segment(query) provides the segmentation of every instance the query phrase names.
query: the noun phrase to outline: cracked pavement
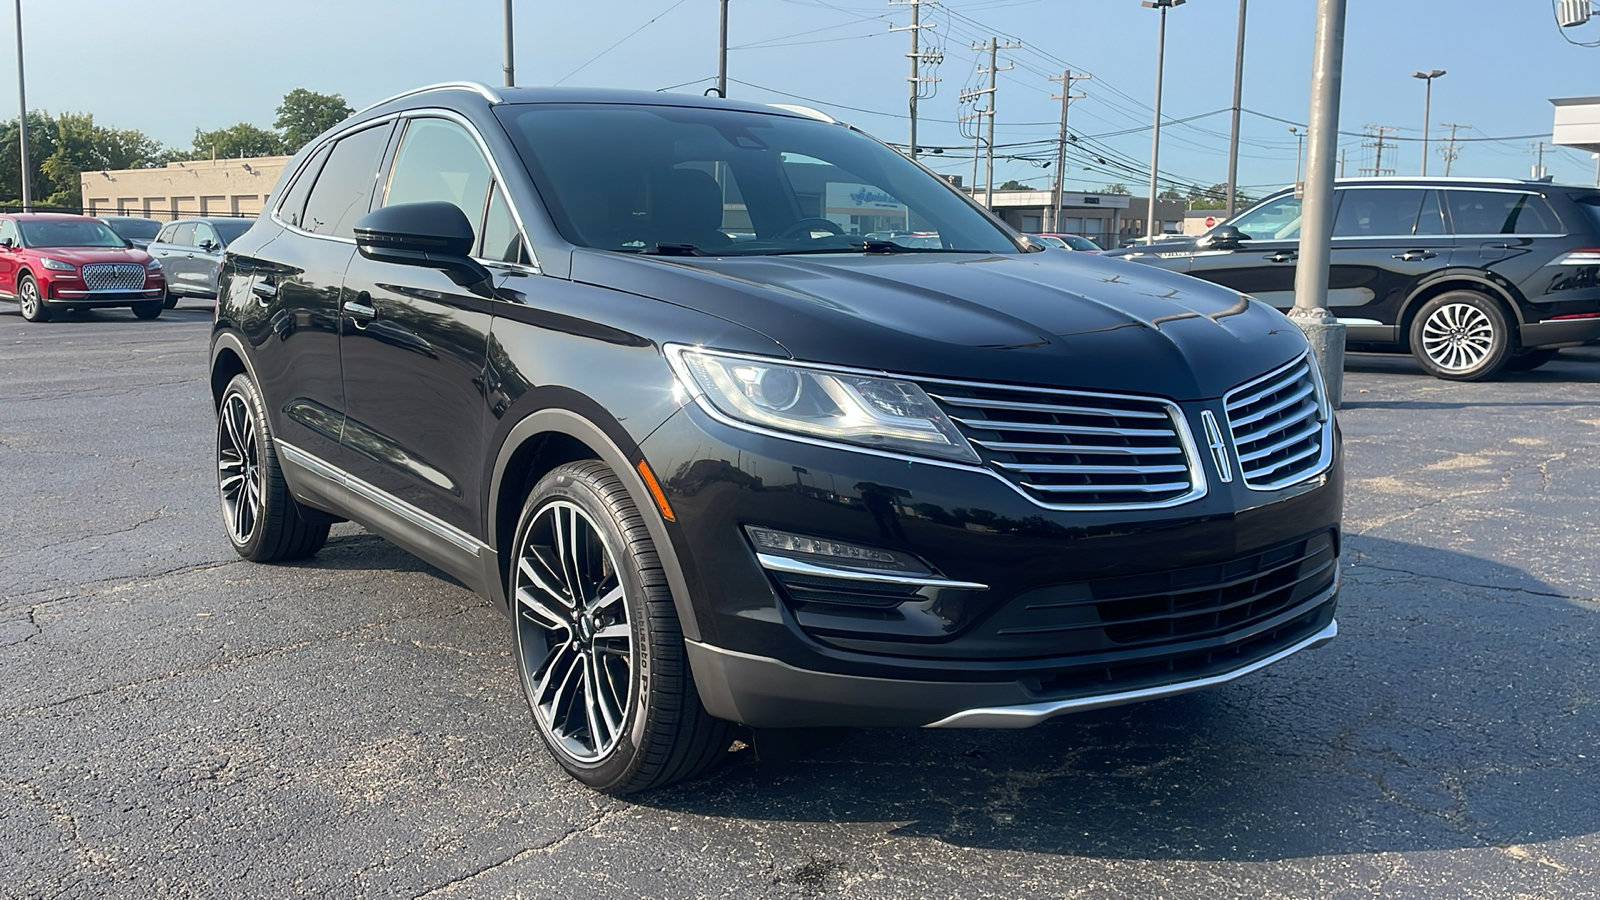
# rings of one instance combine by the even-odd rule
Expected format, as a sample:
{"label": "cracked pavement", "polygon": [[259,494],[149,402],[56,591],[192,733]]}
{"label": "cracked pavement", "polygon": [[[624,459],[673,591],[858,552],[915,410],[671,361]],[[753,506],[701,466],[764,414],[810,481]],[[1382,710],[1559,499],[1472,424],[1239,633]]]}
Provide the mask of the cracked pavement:
{"label": "cracked pavement", "polygon": [[205,357],[210,311],[191,304],[147,323],[115,310],[31,326],[0,302],[0,874],[0,897],[226,896],[675,898],[1276,897],[1600,898],[1600,516],[1600,347],[1569,350],[1544,369],[1481,386],[1434,381],[1403,357],[1352,356],[1342,414],[1349,478],[1339,639],[1214,691],[1067,718],[1020,732],[849,731],[833,744],[778,763],[736,748],[720,771],[693,783],[622,800],[592,794],[564,776],[539,747],[513,672],[503,616],[437,572],[354,525],[338,525],[325,551],[305,564],[255,567],[232,556],[216,512]]}

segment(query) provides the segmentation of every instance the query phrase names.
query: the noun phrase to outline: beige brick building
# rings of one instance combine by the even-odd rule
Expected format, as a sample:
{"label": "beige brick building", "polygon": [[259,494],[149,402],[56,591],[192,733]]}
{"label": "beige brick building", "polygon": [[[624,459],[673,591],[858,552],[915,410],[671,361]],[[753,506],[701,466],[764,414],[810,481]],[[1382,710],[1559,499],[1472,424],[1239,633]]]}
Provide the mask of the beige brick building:
{"label": "beige brick building", "polygon": [[170,163],[161,168],[85,172],[80,176],[84,211],[88,215],[131,215],[170,220],[186,216],[229,215],[253,216],[260,213],[290,156],[274,156],[255,158],[182,161]]}

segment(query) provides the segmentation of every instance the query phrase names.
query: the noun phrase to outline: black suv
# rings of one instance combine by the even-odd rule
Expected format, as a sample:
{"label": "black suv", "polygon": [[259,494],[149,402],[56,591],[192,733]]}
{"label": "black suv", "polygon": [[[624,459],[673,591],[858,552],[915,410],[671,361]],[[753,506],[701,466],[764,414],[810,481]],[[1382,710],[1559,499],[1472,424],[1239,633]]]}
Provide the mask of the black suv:
{"label": "black suv", "polygon": [[[1600,190],[1535,182],[1452,178],[1384,178],[1337,181],[1328,307],[1346,326],[1350,349],[1411,352],[1427,371],[1446,380],[1481,380],[1505,370],[1528,371],[1550,360],[1563,347],[1600,339]],[[1287,188],[1196,239],[1108,252],[1231,287],[1284,310],[1292,306],[1302,204]]]}
{"label": "black suv", "polygon": [[447,85],[421,89],[360,112],[298,153],[257,225],[227,248],[211,351],[220,493],[225,528],[239,554],[264,563],[316,553],[334,520],[352,519],[426,559],[507,609],[533,721],[555,759],[585,784],[619,793],[690,777],[726,755],[734,722],[757,728],[852,725],[1020,728],[1059,714],[1173,694],[1231,680],[1334,637],[1343,482],[1337,430],[1306,340],[1281,314],[1234,291],[1085,254],[1039,252],[943,181],[881,143],[815,112],[669,94]]}

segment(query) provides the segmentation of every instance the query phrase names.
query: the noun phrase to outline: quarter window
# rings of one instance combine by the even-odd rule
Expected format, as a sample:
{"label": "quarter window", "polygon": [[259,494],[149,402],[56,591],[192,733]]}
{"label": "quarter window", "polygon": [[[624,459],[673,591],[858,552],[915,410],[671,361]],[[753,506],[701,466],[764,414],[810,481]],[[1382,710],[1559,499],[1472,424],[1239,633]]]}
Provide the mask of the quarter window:
{"label": "quarter window", "polygon": [[1380,237],[1409,236],[1414,233],[1425,191],[1415,189],[1393,188],[1376,189],[1349,189],[1343,190],[1332,234],[1336,237]]}
{"label": "quarter window", "polygon": [[1553,234],[1561,232],[1560,223],[1544,199],[1536,194],[1507,191],[1472,191],[1450,190],[1445,192],[1454,233],[1464,235],[1524,234]]}
{"label": "quarter window", "polygon": [[353,238],[354,223],[366,213],[379,161],[386,145],[389,128],[379,127],[357,132],[338,141],[318,176],[306,203],[304,217],[299,227],[316,234]]}
{"label": "quarter window", "polygon": [[482,231],[483,237],[478,256],[483,259],[523,264],[528,264],[529,260],[524,241],[502,191],[496,187],[490,196]]}
{"label": "quarter window", "polygon": [[489,167],[475,140],[459,125],[442,119],[420,118],[409,122],[393,165],[383,205],[431,201],[449,202],[459,207],[471,223],[481,222],[490,181]]}
{"label": "quarter window", "polygon": [[301,226],[307,198],[329,151],[329,147],[325,146],[317,151],[285,193],[283,201],[278,205],[278,216],[289,225]]}
{"label": "quarter window", "polygon": [[1301,218],[1301,202],[1290,195],[1273,200],[1269,200],[1242,214],[1231,223],[1241,232],[1241,238],[1248,240],[1292,240],[1298,238]]}

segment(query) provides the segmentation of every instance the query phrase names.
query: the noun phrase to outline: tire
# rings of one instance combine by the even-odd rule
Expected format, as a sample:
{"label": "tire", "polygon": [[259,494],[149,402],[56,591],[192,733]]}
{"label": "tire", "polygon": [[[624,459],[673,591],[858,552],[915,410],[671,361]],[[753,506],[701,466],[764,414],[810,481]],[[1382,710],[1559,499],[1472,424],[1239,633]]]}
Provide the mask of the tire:
{"label": "tire", "polygon": [[552,756],[576,780],[604,793],[623,794],[667,785],[703,773],[723,758],[731,742],[733,725],[705,713],[689,671],[681,629],[660,560],[637,506],[615,474],[601,462],[588,460],[559,466],[538,482],[525,502],[514,537],[510,581],[515,649],[519,672],[538,732]]}
{"label": "tire", "polygon": [[279,465],[263,401],[254,383],[243,373],[231,379],[218,406],[217,463],[219,494],[224,524],[231,544],[241,557],[258,563],[306,558],[315,554],[325,544],[332,519],[319,511],[303,507],[293,499]]}
{"label": "tire", "polygon": [[178,304],[180,297],[169,290],[165,293],[162,304],[164,309],[174,309]]}
{"label": "tire", "polygon": [[1503,307],[1496,301],[1480,293],[1462,290],[1446,292],[1426,302],[1413,318],[1410,330],[1410,349],[1423,368],[1436,377],[1447,380],[1478,381],[1491,378],[1500,371],[1511,357],[1511,323]]}
{"label": "tire", "polygon": [[153,320],[161,316],[165,303],[161,300],[150,300],[131,304],[131,309],[136,318],[143,320]]}
{"label": "tire", "polygon": [[28,322],[49,322],[52,317],[52,311],[47,303],[41,297],[36,280],[30,275],[24,274],[19,278],[17,298],[22,316]]}
{"label": "tire", "polygon": [[1559,352],[1559,348],[1533,349],[1513,356],[1505,364],[1504,370],[1510,372],[1527,372],[1532,371],[1555,359]]}

